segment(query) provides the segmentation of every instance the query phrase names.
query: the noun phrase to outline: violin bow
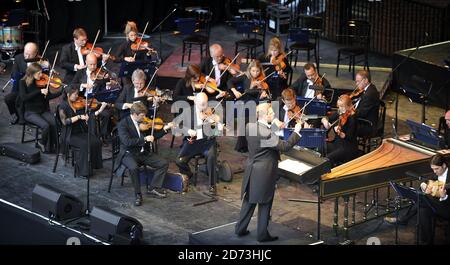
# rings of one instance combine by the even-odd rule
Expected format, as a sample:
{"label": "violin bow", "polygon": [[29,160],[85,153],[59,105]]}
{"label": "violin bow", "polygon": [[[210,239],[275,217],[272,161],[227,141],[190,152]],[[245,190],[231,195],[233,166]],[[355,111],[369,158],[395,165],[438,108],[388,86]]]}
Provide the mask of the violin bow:
{"label": "violin bow", "polygon": [[159,68],[155,66],[156,69],[151,78],[149,82],[145,88],[144,93],[144,94],[148,92],[149,87],[155,77],[157,72],[158,72]]}
{"label": "violin bow", "polygon": [[141,35],[141,37],[138,43],[137,50],[134,55],[133,57],[134,61],[136,59],[137,51],[139,51],[140,46],[141,44],[146,31],[149,23],[149,21],[147,21],[143,31]]}
{"label": "violin bow", "polygon": [[47,91],[49,89],[50,83],[53,76],[53,73],[57,58],[58,58],[59,51],[57,51],[53,62],[52,67],[50,71],[49,77],[46,87]]}
{"label": "violin bow", "polygon": [[305,108],[317,97],[315,96],[309,100],[298,112],[294,114],[292,118],[288,120],[288,124],[289,123],[300,113],[301,113],[300,120],[303,117]]}
{"label": "violin bow", "polygon": [[229,68],[238,57],[240,54],[239,52],[227,66],[226,68],[222,73],[219,78],[221,78]]}
{"label": "violin bow", "polygon": [[90,53],[92,53],[98,39],[100,32],[100,28],[97,32],[97,33],[91,48]]}
{"label": "violin bow", "polygon": [[[200,93],[202,93],[206,86],[207,82],[208,82],[206,78],[205,79],[205,83],[203,85],[205,86],[201,89]],[[214,70],[215,68],[216,67],[212,67],[211,71],[209,72],[208,77],[210,77],[210,76]]]}
{"label": "violin bow", "polygon": [[43,59],[45,54],[50,41],[51,40],[47,40],[47,41],[42,54],[41,57],[41,61]]}

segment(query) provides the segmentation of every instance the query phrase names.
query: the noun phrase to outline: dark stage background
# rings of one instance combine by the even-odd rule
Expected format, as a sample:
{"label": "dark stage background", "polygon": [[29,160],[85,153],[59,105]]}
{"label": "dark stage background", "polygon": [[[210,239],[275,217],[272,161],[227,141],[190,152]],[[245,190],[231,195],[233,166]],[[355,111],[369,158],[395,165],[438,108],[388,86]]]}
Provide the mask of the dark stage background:
{"label": "dark stage background", "polygon": [[[163,31],[174,29],[174,19],[178,17],[183,17],[185,7],[194,6],[209,7],[214,14],[213,23],[232,19],[232,13],[237,13],[238,8],[253,7],[257,8],[261,5],[258,0],[231,0],[219,1],[193,0],[189,1],[171,0],[158,1],[138,0],[117,1],[107,0],[107,14],[108,32],[122,32],[127,21],[130,20],[136,21],[140,30],[142,31],[146,22],[149,21],[148,33],[168,14],[175,8],[178,8],[175,13],[163,26]],[[66,42],[71,40],[71,32],[76,27],[82,27],[86,29],[89,35],[89,40],[93,40],[98,29],[102,30],[102,36],[104,33],[105,19],[104,12],[105,0],[83,0],[79,1],[45,0],[50,18],[50,22],[48,26],[48,37],[54,43]],[[42,10],[43,5],[42,0],[24,0],[17,4],[14,0],[1,0],[2,4],[0,7],[0,15],[10,10],[23,8],[29,10],[37,10],[38,2]]]}

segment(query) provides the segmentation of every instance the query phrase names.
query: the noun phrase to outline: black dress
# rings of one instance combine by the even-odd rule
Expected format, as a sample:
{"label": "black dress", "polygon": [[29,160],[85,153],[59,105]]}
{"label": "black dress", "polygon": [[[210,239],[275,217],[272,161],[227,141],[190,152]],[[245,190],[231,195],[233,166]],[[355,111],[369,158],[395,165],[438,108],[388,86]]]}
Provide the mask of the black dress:
{"label": "black dress", "polygon": [[[327,157],[334,166],[347,162],[357,157],[358,153],[357,141],[356,128],[356,120],[355,115],[348,116],[348,118],[346,123],[342,126],[342,131],[345,135],[345,138],[342,138],[336,134],[335,139],[331,142],[327,144]],[[337,114],[330,118],[330,123],[334,122],[338,118]]]}
{"label": "black dress", "polygon": [[52,152],[55,147],[57,137],[54,116],[50,111],[49,104],[49,100],[50,100],[59,96],[59,94],[54,94],[48,93],[46,97],[41,93],[41,89],[36,86],[34,81],[29,87],[24,80],[20,80],[19,89],[19,99],[18,99],[23,107],[24,113],[24,120],[38,126],[41,130],[41,138],[40,143],[45,146],[45,151]]}
{"label": "black dress", "polygon": [[[89,172],[88,157],[88,136],[86,122],[82,120],[72,123],[71,118],[78,115],[65,100],[58,108],[60,119],[63,125],[61,139],[62,152],[65,153],[69,144],[72,146],[78,147],[80,151],[75,153],[77,171],[80,176],[88,176]],[[90,132],[89,138],[90,146],[91,168],[96,169],[102,168],[102,144],[98,137],[94,134]],[[94,117],[90,117],[90,120]]]}
{"label": "black dress", "polygon": [[[286,88],[288,87],[287,80],[287,78],[285,79],[281,77],[278,73],[274,73],[273,75],[266,80],[271,90],[272,95],[272,99],[275,100],[279,97],[281,96],[281,92]],[[292,69],[289,63],[287,58],[286,57],[282,60],[286,66],[284,70],[283,70],[287,76],[291,73],[292,73]],[[275,66],[271,64],[263,66],[265,70],[265,75],[269,75],[275,71]],[[268,57],[264,54],[259,57],[260,62],[265,64],[270,63],[270,57]]]}
{"label": "black dress", "polygon": [[177,83],[174,91],[173,92],[173,100],[176,101],[185,101],[189,102],[190,105],[192,105],[195,103],[191,100],[188,100],[189,95],[190,96],[194,96],[194,90],[191,85],[187,86],[186,87],[186,82],[184,79],[180,79]]}

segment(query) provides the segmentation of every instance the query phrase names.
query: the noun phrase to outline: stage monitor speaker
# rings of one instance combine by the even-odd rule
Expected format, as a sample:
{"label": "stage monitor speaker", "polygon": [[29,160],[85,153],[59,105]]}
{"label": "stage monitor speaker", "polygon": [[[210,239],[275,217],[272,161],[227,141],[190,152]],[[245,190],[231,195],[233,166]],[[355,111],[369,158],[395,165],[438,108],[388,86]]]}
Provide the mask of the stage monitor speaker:
{"label": "stage monitor speaker", "polygon": [[79,199],[73,196],[48,185],[42,184],[37,184],[32,193],[32,211],[54,220],[64,220],[78,217],[82,216],[83,204]]}
{"label": "stage monitor speaker", "polygon": [[142,236],[143,238],[143,226],[138,220],[106,208],[94,206],[90,215],[91,224],[90,233],[99,237],[113,244],[123,245],[125,244],[129,245],[130,244],[134,245],[143,243]]}

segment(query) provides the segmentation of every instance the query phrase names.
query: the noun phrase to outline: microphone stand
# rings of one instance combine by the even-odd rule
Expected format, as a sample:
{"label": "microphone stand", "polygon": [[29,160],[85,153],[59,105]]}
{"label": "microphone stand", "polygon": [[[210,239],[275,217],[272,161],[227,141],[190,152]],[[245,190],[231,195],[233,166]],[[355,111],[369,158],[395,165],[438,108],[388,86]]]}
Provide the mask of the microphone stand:
{"label": "microphone stand", "polygon": [[178,9],[176,8],[174,8],[161,22],[152,29],[151,33],[154,33],[159,27],[159,48],[160,52],[159,56],[161,61],[163,60],[162,45],[162,26],[165,21]]}

